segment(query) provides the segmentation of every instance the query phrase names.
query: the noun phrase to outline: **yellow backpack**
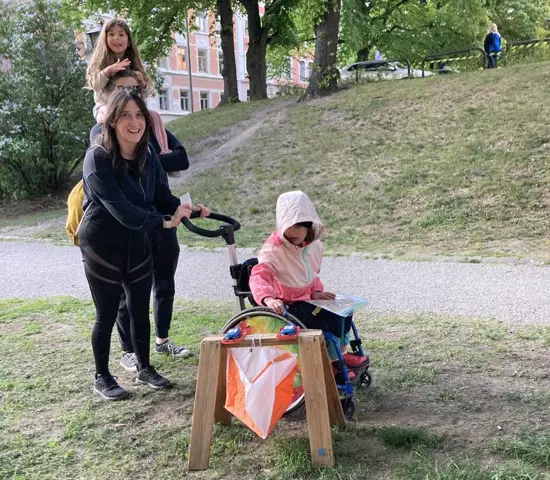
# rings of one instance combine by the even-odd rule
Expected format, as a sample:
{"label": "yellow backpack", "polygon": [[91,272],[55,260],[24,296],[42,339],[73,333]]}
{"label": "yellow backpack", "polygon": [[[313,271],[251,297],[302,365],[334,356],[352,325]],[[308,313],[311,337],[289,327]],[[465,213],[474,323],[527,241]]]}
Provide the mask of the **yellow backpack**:
{"label": "yellow backpack", "polygon": [[77,233],[84,216],[83,204],[84,200],[83,180],[80,180],[71,191],[68,197],[67,203],[68,207],[68,214],[66,222],[66,231],[70,240],[72,241],[74,245],[79,245]]}

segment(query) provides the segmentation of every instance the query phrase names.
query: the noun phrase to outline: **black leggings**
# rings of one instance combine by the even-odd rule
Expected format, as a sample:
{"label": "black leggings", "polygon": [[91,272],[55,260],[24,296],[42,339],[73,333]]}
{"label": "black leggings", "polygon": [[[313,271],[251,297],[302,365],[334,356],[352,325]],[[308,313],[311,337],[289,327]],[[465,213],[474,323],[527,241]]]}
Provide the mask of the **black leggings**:
{"label": "black leggings", "polygon": [[288,309],[289,313],[293,315],[300,320],[307,328],[314,329],[319,329],[332,334],[342,341],[345,339],[345,334],[349,332],[351,328],[352,316],[343,317],[324,309],[315,306],[308,302],[302,301],[298,301],[289,305]]}
{"label": "black leggings", "polygon": [[111,335],[116,319],[122,291],[126,295],[130,317],[130,332],[140,370],[149,366],[150,331],[149,310],[153,268],[150,241],[145,233],[131,231],[122,227],[100,226],[85,219],[79,229],[79,239],[86,275],[96,309],[96,319],[92,331],[92,344],[97,374],[109,375],[109,359]]}
{"label": "black leggings", "polygon": [[[160,338],[168,338],[173,310],[175,291],[175,282],[174,278],[179,258],[180,249],[177,237],[177,228],[163,229],[152,237],[152,247],[154,271],[153,278],[153,289],[154,297],[153,310],[156,329],[156,336]],[[131,323],[125,293],[122,291],[116,323],[119,335],[119,341],[123,352],[134,352],[130,333]]]}

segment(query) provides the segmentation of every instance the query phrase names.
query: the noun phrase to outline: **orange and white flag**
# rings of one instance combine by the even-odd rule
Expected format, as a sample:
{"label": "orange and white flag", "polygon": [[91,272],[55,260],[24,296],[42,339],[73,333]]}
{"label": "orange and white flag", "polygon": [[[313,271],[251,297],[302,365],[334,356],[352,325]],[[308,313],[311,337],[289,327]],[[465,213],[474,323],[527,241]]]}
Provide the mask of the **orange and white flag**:
{"label": "orange and white flag", "polygon": [[263,439],[267,438],[275,426],[292,402],[293,394],[293,385],[297,361],[297,355],[275,347],[257,347],[252,349],[242,348],[235,348],[229,349],[227,368],[227,384],[225,408]]}

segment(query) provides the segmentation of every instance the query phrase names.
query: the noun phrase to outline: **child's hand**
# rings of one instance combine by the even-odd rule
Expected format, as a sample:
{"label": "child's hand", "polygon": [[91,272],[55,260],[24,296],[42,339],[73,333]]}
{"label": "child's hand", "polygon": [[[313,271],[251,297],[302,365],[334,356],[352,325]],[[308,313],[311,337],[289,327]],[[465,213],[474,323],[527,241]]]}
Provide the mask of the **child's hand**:
{"label": "child's hand", "polygon": [[135,72],[135,73],[137,81],[142,89],[143,90],[145,90],[147,87],[147,83],[146,83],[143,75],[142,72],[138,71]]}
{"label": "child's hand", "polygon": [[264,299],[264,303],[268,308],[272,309],[275,313],[279,314],[283,314],[285,310],[285,308],[284,304],[282,300],[271,298],[273,297],[269,297]]}
{"label": "child's hand", "polygon": [[128,59],[124,59],[124,60],[117,59],[117,62],[105,68],[103,72],[106,76],[110,78],[120,71],[124,70],[130,66],[132,62]]}
{"label": "child's hand", "polygon": [[332,300],[336,298],[335,294],[330,292],[322,291],[321,292],[317,291],[318,292],[313,292],[310,297],[314,300]]}

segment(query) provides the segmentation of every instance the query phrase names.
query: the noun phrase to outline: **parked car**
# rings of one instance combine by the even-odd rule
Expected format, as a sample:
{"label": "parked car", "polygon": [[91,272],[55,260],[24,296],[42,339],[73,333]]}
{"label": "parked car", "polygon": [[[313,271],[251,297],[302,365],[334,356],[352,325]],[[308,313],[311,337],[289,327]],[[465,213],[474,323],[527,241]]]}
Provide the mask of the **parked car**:
{"label": "parked car", "polygon": [[[376,61],[365,61],[363,62],[357,62],[347,66],[340,70],[340,74],[342,79],[354,78],[357,74],[362,78],[368,78],[384,80],[400,79],[407,78],[409,74],[407,66],[398,62]],[[411,68],[411,77],[417,78],[422,76],[422,70]],[[425,77],[434,75],[432,72],[425,72]]]}

